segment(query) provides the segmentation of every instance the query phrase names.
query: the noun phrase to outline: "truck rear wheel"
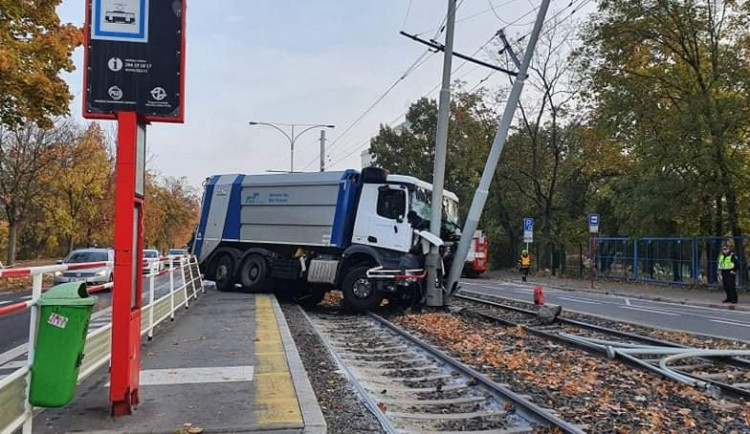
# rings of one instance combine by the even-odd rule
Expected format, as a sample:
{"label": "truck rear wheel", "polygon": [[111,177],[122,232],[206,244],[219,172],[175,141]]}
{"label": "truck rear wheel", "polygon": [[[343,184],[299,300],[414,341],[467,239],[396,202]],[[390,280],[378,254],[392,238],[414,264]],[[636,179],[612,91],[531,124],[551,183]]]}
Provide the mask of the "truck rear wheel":
{"label": "truck rear wheel", "polygon": [[343,280],[342,287],[342,291],[345,305],[350,309],[356,312],[359,312],[373,309],[379,306],[382,300],[382,295],[378,293],[375,287],[367,277],[367,270],[373,267],[367,266],[359,266],[348,271]]}
{"label": "truck rear wheel", "polygon": [[244,290],[250,292],[257,292],[263,289],[267,282],[268,273],[268,269],[266,261],[261,255],[255,254],[249,254],[242,263],[239,274],[240,282]]}
{"label": "truck rear wheel", "polygon": [[224,292],[234,290],[235,278],[234,279],[235,272],[234,261],[229,254],[222,254],[214,260],[215,262],[213,267],[215,276],[216,285],[218,290]]}

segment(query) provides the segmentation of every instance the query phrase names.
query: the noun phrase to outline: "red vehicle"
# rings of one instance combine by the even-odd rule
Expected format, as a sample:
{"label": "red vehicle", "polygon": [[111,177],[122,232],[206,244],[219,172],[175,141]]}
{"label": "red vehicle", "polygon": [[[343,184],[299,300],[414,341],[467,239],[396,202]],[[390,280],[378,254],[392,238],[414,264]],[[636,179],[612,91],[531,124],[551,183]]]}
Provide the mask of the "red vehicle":
{"label": "red vehicle", "polygon": [[464,275],[467,277],[477,277],[484,273],[488,267],[489,245],[489,238],[480,230],[475,232],[466,260],[464,268]]}

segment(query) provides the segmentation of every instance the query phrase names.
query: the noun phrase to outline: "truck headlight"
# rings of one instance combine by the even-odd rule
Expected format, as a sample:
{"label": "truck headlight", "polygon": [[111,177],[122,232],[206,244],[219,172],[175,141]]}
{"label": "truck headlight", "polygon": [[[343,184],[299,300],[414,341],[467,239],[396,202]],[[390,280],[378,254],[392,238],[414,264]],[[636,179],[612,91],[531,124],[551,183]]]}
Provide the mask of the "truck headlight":
{"label": "truck headlight", "polygon": [[54,274],[55,277],[58,277],[62,275],[64,273],[61,271],[55,271]]}
{"label": "truck headlight", "polygon": [[107,275],[107,270],[102,270],[95,273],[95,276],[102,277]]}

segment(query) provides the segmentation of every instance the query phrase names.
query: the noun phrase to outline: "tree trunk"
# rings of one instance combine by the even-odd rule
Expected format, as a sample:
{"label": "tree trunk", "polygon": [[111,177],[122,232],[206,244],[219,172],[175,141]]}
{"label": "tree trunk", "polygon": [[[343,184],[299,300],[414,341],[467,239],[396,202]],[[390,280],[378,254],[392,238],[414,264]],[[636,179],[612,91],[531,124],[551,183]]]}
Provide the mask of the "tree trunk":
{"label": "tree trunk", "polygon": [[18,221],[14,221],[9,223],[9,231],[8,248],[7,265],[11,265],[15,263],[16,257],[16,248],[18,233]]}

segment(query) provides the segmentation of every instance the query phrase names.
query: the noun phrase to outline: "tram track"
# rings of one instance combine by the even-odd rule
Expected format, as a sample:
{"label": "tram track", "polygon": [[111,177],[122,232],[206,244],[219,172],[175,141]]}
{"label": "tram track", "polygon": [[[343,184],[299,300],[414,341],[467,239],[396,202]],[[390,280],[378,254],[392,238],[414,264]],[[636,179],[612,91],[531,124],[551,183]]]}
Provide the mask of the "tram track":
{"label": "tram track", "polygon": [[507,385],[499,384],[448,354],[379,315],[348,315],[339,310],[316,309],[303,312],[334,358],[386,432],[393,433],[424,433],[479,432],[485,434],[548,432],[583,433],[581,428],[562,419],[553,411],[535,404],[526,396],[513,392]]}
{"label": "tram track", "polygon": [[[634,367],[665,377],[709,389],[712,394],[721,393],[746,399],[750,399],[750,361],[735,355],[747,356],[747,351],[740,351],[692,349],[684,345],[664,340],[558,316],[552,323],[540,322],[537,312],[517,306],[518,302],[502,303],[503,297],[493,296],[493,300],[478,297],[465,290],[453,296],[464,303],[457,305],[466,308],[462,313],[509,327],[524,327],[528,332],[553,341],[577,347],[602,356],[619,359]],[[664,361],[666,357],[674,365],[668,366]]]}

